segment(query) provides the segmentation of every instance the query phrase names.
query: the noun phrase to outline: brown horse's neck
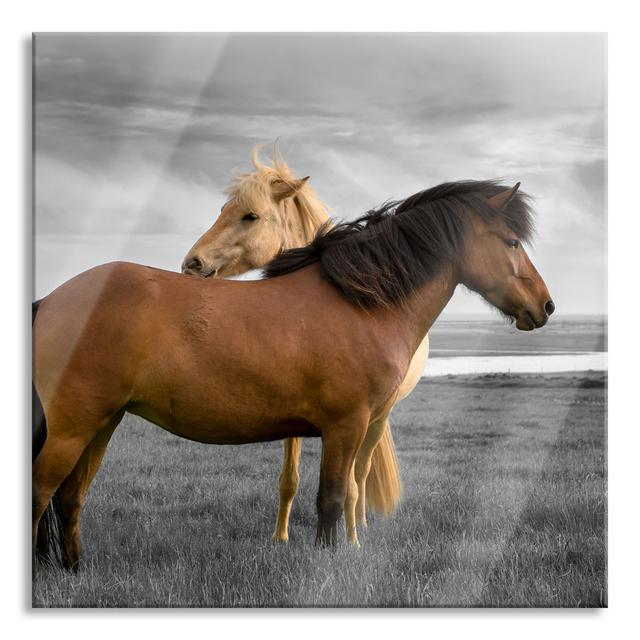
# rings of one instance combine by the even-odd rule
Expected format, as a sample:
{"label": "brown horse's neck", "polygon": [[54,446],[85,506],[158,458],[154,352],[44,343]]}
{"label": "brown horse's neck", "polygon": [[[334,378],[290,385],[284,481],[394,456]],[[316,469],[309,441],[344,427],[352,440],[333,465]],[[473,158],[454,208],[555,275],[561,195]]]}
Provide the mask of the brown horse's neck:
{"label": "brown horse's neck", "polygon": [[405,304],[406,311],[404,318],[408,332],[414,342],[414,352],[419,345],[451,298],[458,283],[456,271],[453,266],[446,268],[437,276],[426,283],[411,295]]}

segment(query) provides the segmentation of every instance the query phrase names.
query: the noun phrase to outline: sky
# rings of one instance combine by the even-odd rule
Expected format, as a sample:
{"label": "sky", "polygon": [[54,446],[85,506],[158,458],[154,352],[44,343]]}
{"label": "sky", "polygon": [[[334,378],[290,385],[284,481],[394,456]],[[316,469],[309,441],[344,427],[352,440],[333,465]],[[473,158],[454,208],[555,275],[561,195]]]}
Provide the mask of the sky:
{"label": "sky", "polygon": [[[600,33],[426,34],[290,34],[36,35],[34,56],[35,180],[35,296],[41,297],[84,269],[119,258],[176,271],[189,247],[215,221],[234,169],[250,170],[250,152],[255,144],[278,141],[283,157],[300,177],[306,175],[335,218],[351,219],[389,199],[400,199],[446,180],[501,178],[533,196],[538,232],[529,253],[552,293],[558,313],[606,313],[606,160],[606,37]],[[479,297],[459,288],[443,315],[492,313]]]}

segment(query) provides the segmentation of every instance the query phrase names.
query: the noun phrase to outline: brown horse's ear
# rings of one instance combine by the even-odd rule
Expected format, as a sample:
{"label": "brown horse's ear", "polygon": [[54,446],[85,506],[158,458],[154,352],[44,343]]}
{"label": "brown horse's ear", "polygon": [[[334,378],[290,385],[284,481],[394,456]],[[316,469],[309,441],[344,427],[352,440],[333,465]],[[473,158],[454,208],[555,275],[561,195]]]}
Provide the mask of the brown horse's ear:
{"label": "brown horse's ear", "polygon": [[286,181],[282,180],[275,180],[271,185],[273,198],[277,202],[292,196],[303,187],[310,177],[308,176],[301,179],[294,179]]}
{"label": "brown horse's ear", "polygon": [[515,196],[520,186],[520,182],[518,182],[513,188],[503,191],[488,199],[489,204],[497,211],[500,212],[506,208],[507,206]]}

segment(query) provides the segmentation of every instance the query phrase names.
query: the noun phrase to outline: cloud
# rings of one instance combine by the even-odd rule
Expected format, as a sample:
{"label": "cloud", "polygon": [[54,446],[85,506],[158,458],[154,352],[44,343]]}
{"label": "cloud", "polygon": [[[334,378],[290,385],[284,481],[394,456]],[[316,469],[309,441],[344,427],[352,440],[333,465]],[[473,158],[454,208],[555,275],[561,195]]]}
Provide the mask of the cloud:
{"label": "cloud", "polygon": [[38,234],[198,234],[216,218],[233,167],[249,168],[249,152],[256,143],[279,139],[286,159],[301,176],[310,174],[315,188],[337,217],[352,218],[386,200],[399,198],[446,180],[502,177],[508,182],[522,181],[524,189],[536,196],[539,234],[534,256],[563,282],[595,276],[592,268],[572,273],[565,264],[581,264],[587,254],[601,270],[605,268],[604,224],[606,153],[605,118],[605,37],[600,34],[348,34],[130,35],[37,35],[35,63],[36,215]]}
{"label": "cloud", "polygon": [[138,234],[202,232],[205,219],[211,224],[224,200],[222,195],[223,185],[212,184],[202,175],[186,180],[163,170],[163,165],[135,161],[124,162],[110,170],[78,167],[48,156],[39,156],[35,183],[36,231],[41,234],[90,234],[103,233]]}

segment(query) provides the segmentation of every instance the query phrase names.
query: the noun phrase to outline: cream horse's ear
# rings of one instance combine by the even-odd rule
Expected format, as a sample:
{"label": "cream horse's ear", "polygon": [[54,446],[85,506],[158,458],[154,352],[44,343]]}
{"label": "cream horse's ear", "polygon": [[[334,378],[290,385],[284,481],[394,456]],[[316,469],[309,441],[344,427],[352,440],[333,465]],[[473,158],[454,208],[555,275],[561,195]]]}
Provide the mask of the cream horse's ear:
{"label": "cream horse's ear", "polygon": [[502,212],[515,196],[520,186],[520,182],[518,182],[513,188],[503,191],[488,199],[489,204],[498,212]]}
{"label": "cream horse's ear", "polygon": [[273,199],[277,202],[292,196],[303,187],[305,183],[309,180],[309,175],[301,179],[294,179],[285,181],[280,179],[273,181],[271,185]]}

